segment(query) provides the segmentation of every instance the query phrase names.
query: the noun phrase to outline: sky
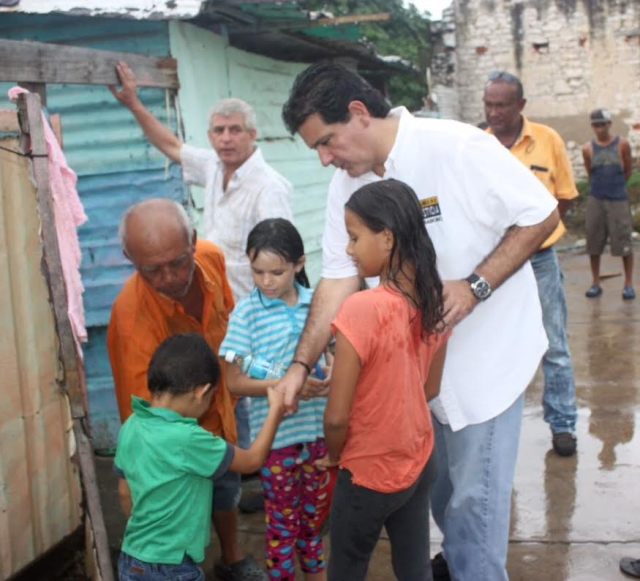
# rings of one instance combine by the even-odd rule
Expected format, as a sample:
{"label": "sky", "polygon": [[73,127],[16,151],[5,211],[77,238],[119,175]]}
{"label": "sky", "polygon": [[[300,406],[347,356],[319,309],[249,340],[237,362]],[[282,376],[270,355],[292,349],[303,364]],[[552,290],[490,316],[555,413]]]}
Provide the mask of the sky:
{"label": "sky", "polygon": [[429,11],[434,19],[440,19],[442,10],[447,7],[451,4],[453,0],[404,0],[404,4],[413,4],[418,10],[423,11]]}

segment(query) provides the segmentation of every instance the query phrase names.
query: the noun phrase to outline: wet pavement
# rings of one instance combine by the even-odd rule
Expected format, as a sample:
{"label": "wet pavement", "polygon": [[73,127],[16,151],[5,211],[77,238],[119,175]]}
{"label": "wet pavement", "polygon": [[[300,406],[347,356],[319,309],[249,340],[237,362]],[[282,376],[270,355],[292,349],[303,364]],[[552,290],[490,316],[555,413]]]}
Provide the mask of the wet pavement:
{"label": "wet pavement", "polygon": [[[613,275],[602,282],[604,294],[596,299],[586,299],[583,294],[590,285],[588,258],[583,254],[568,253],[561,256],[568,300],[570,342],[574,360],[579,416],[577,429],[578,453],[574,458],[560,458],[551,451],[551,435],[542,418],[542,383],[539,374],[527,391],[525,413],[512,504],[512,516],[508,568],[511,581],[611,581],[630,578],[618,571],[618,560],[624,556],[640,557],[640,494],[637,487],[640,482],[640,435],[636,429],[640,414],[640,301],[622,301],[621,294],[623,284],[621,260],[603,256],[602,273]],[[97,466],[112,554],[117,555],[124,525],[119,509],[110,459],[98,458]],[[241,517],[241,545],[261,560],[263,541],[263,514]],[[384,535],[376,549],[368,578],[372,581],[392,580],[389,545]],[[218,552],[216,540],[204,564],[209,574]],[[440,533],[432,526],[432,555],[439,551]],[[635,286],[638,291],[640,278],[636,275]],[[248,482],[246,488],[255,488],[256,483]]]}

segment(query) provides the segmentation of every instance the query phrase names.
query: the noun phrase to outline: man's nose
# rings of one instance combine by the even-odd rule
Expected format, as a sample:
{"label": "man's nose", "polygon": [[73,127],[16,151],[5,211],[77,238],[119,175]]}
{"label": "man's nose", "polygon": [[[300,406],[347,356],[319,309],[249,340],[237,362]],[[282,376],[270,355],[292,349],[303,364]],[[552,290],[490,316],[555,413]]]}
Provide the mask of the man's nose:
{"label": "man's nose", "polygon": [[326,167],[326,166],[330,165],[335,158],[326,148],[321,146],[317,148],[318,155],[322,165]]}

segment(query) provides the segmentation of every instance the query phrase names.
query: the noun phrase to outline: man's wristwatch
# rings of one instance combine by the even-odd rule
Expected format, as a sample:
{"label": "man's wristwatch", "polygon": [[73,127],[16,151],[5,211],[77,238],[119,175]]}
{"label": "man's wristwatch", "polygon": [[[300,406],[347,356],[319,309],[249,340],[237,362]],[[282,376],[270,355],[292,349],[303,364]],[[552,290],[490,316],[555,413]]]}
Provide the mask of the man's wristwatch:
{"label": "man's wristwatch", "polygon": [[491,286],[486,279],[474,273],[465,279],[470,285],[471,290],[476,298],[480,301],[484,301],[492,294],[492,290]]}

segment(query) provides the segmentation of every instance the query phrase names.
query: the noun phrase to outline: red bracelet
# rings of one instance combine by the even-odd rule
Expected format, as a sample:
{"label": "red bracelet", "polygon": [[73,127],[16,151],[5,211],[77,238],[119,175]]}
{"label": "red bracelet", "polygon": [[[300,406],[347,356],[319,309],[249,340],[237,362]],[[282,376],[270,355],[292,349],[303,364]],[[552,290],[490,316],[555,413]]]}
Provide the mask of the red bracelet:
{"label": "red bracelet", "polygon": [[309,375],[311,374],[311,369],[309,365],[303,361],[294,359],[293,361],[292,359],[292,364],[298,364],[304,367]]}

